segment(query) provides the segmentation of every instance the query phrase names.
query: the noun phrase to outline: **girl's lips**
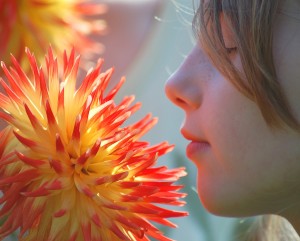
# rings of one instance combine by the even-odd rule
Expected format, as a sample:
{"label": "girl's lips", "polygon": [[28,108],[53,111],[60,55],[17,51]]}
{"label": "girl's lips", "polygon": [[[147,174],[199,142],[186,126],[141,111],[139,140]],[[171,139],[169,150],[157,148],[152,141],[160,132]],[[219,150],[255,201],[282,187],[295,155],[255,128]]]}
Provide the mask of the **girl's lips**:
{"label": "girl's lips", "polygon": [[193,159],[193,160],[198,158],[206,152],[210,146],[208,142],[202,141],[192,141],[187,145],[186,150],[186,154],[189,159]]}
{"label": "girl's lips", "polygon": [[194,135],[192,131],[187,129],[187,128],[182,127],[181,129],[181,133],[185,139],[189,140],[191,142],[187,145],[186,150],[186,154],[188,158],[192,160],[196,160],[202,156],[210,147],[210,144],[203,138],[199,136],[201,135]]}

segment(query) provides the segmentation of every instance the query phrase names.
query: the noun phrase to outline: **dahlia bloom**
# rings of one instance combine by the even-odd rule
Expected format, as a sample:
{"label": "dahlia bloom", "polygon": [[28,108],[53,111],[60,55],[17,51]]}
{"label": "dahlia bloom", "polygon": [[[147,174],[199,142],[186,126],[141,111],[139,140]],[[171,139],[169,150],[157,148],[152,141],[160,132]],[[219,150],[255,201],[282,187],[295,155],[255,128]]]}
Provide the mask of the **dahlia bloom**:
{"label": "dahlia bloom", "polygon": [[0,219],[4,220],[4,224],[0,227],[0,239],[19,229],[19,240],[28,241],[61,241],[90,240],[94,241],[147,240],[151,237],[164,241],[170,240],[156,227],[155,223],[175,227],[168,219],[187,215],[188,213],[167,209],[165,205],[184,205],[182,199],[186,195],[178,191],[183,187],[173,183],[186,174],[183,168],[168,169],[164,166],[155,166],[158,157],[170,151],[174,147],[165,142],[152,146],[146,142],[138,140],[157,122],[149,114],[135,123],[125,126],[125,121],[140,107],[140,103],[132,104],[134,97],[126,97],[117,105],[113,99],[124,81],[124,78],[110,92],[106,93],[106,88],[112,74],[112,69],[101,74],[100,68],[103,61],[99,61],[95,68],[89,71],[80,86],[76,89],[76,79],[80,58],[75,56],[74,48],[69,57],[64,53],[64,64],[61,78],[59,74],[60,67],[50,48],[46,57],[46,68],[38,68],[34,55],[26,49],[32,72],[25,74],[16,59],[12,58],[13,66],[9,70],[2,61],[2,67],[9,85],[1,78],[0,81],[6,93],[0,93],[0,115],[9,125],[0,134],[0,193]]}
{"label": "dahlia bloom", "polygon": [[106,5],[93,2],[92,4],[91,0],[0,0],[0,60],[8,64],[10,60],[11,53],[16,57],[23,68],[26,61],[24,50],[25,46],[29,47],[35,54],[38,60],[42,60],[45,54],[44,50],[51,44],[55,51],[62,54],[64,49],[75,47],[75,49],[86,56],[90,55],[95,52],[100,53],[102,50],[102,45],[89,38],[93,33],[98,34],[103,33],[106,27],[104,22],[99,19],[100,15],[106,11]]}

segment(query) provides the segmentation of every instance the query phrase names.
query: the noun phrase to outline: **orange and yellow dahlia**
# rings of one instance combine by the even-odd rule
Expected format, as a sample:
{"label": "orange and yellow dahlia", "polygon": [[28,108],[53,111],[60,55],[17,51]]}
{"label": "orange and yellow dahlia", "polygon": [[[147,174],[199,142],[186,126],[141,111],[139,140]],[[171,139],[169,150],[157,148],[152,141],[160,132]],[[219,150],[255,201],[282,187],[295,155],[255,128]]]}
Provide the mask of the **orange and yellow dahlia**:
{"label": "orange and yellow dahlia", "polygon": [[150,147],[149,143],[138,140],[157,122],[149,115],[133,124],[125,125],[125,121],[140,107],[140,103],[132,104],[134,97],[126,97],[117,105],[113,99],[124,81],[124,78],[109,93],[105,91],[113,71],[100,72],[102,61],[98,62],[97,66],[89,71],[80,86],[76,89],[76,80],[80,58],[75,56],[74,48],[69,57],[64,53],[63,76],[59,77],[60,66],[51,49],[46,57],[46,68],[38,68],[34,55],[27,49],[26,51],[32,72],[25,74],[16,59],[12,58],[13,66],[9,69],[1,62],[8,84],[2,79],[0,81],[6,93],[0,93],[0,115],[9,125],[0,134],[0,193],[0,219],[4,220],[4,224],[0,227],[0,239],[19,229],[19,239],[25,241],[59,241],[84,240],[88,241],[147,240],[152,237],[158,240],[170,240],[154,225],[157,223],[172,227],[176,226],[167,218],[184,216],[188,213],[167,209],[165,205],[179,206],[185,204],[181,199],[186,195],[178,191],[183,187],[173,183],[186,174],[183,168],[169,169],[165,166],[155,166],[158,157],[170,151],[174,147],[165,142]]}
{"label": "orange and yellow dahlia", "polygon": [[106,11],[106,5],[97,3],[87,0],[0,0],[0,60],[9,63],[11,53],[17,58],[22,67],[26,62],[24,51],[25,46],[30,48],[35,54],[38,60],[42,60],[45,54],[44,50],[51,44],[54,50],[58,53],[63,53],[64,49],[74,48],[85,56],[89,54],[98,53],[102,51],[102,46],[90,38],[91,34],[96,33],[98,34],[103,33],[106,27],[104,22],[98,17]]}

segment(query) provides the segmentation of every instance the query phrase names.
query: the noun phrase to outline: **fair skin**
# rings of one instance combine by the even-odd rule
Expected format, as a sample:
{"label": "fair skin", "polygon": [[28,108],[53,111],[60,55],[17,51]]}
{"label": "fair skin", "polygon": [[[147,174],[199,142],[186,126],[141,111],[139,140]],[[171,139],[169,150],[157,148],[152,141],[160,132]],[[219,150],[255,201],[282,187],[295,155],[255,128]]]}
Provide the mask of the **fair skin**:
{"label": "fair skin", "polygon": [[[272,129],[265,121],[256,103],[250,100],[238,91],[213,65],[202,49],[201,44],[197,44],[192,50],[180,67],[171,77],[166,84],[166,94],[173,103],[185,111],[185,117],[181,129],[183,136],[191,142],[187,147],[187,156],[196,166],[198,170],[198,193],[203,204],[208,211],[217,215],[240,217],[264,214],[278,214],[288,219],[292,224],[298,233],[300,233],[300,141],[300,133],[289,128]],[[299,93],[300,85],[300,8],[295,12],[295,8],[290,5],[297,0],[284,2],[283,7],[286,11],[293,10],[293,17],[289,14],[278,14],[274,26],[274,60],[279,80],[287,96],[296,117],[300,122],[300,97]],[[239,70],[243,71],[238,51],[233,53],[229,56]],[[232,42],[229,38],[225,40],[227,47],[231,47]],[[231,33],[224,33],[225,38]],[[224,27],[223,31],[228,31]]]}

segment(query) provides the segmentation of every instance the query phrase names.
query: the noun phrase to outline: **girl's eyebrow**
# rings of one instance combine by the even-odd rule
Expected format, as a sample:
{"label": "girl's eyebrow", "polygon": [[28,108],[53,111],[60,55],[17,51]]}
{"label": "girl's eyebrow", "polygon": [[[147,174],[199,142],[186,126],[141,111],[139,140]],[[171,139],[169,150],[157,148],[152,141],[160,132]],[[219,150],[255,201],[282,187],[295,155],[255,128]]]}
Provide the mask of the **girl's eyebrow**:
{"label": "girl's eyebrow", "polygon": [[293,1],[285,0],[287,1],[283,1],[282,4],[279,4],[278,9],[279,10],[287,11],[288,12],[300,14],[300,3],[296,1],[292,0]]}
{"label": "girl's eyebrow", "polygon": [[278,6],[277,13],[280,14],[290,17],[295,19],[300,20],[300,2],[295,1],[291,1],[287,0],[288,1],[285,1],[281,4]]}
{"label": "girl's eyebrow", "polygon": [[290,11],[282,9],[278,9],[278,12],[277,13],[291,18],[295,20],[300,22],[300,11],[292,11],[292,10]]}

